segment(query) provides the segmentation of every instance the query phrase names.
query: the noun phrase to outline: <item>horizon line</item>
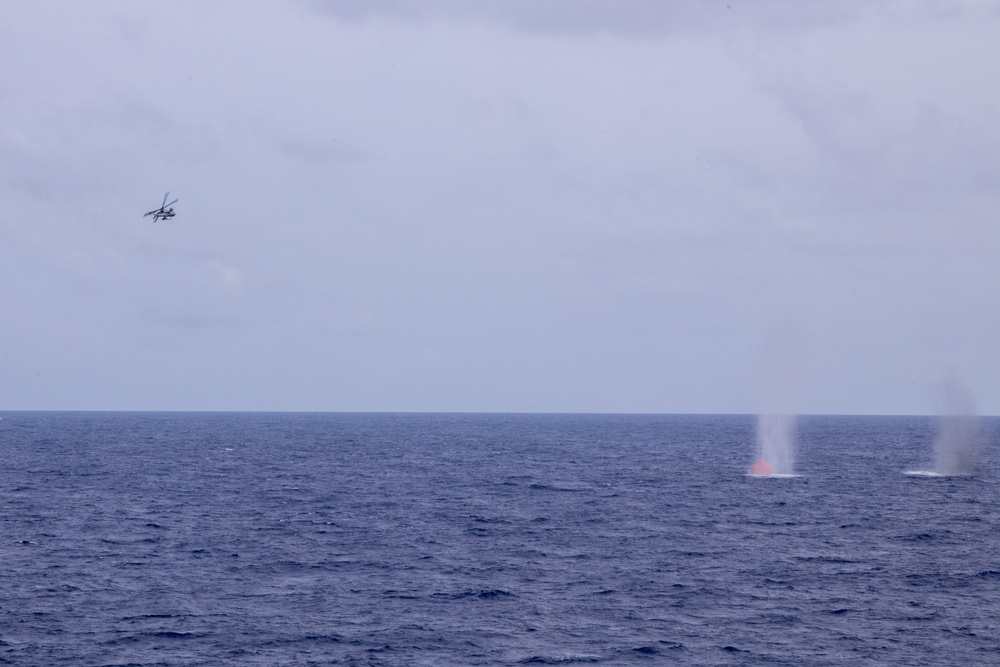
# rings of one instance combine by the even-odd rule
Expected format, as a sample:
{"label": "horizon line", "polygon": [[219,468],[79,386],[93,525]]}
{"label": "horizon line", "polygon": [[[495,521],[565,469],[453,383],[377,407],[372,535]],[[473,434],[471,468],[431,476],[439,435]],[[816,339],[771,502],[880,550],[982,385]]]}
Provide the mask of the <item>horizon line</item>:
{"label": "horizon line", "polygon": [[743,412],[663,412],[591,411],[533,411],[489,410],[325,410],[263,409],[67,409],[26,408],[22,409],[0,409],[0,414],[29,413],[126,413],[149,414],[279,414],[410,415],[511,415],[562,416],[706,416],[729,417],[756,417],[766,415],[777,415],[793,417],[898,417],[924,418],[966,416],[980,418],[992,418],[1000,415],[975,414],[971,415],[957,415],[945,413],[855,413],[817,412],[813,413]]}

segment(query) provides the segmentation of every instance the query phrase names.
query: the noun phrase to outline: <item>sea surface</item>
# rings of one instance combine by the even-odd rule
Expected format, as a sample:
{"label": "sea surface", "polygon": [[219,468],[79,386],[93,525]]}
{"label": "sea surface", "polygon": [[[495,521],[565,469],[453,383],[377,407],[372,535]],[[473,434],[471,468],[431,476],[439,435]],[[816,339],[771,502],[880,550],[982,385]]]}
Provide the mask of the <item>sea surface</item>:
{"label": "sea surface", "polygon": [[796,479],[759,479],[746,474],[755,457],[755,421],[749,416],[162,413],[78,413],[2,412],[0,421],[0,665],[67,665],[964,665],[1000,664],[1000,482],[995,454],[1000,419],[983,420],[985,450],[981,474],[973,478],[908,478],[903,471],[929,467],[936,420],[912,417],[806,417],[798,421]]}

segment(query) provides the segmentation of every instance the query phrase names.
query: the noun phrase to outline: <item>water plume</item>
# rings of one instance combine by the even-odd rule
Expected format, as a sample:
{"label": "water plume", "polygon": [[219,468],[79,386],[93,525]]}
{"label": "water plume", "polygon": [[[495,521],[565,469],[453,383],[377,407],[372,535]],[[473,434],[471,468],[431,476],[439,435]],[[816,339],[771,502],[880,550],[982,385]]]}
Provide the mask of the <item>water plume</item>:
{"label": "water plume", "polygon": [[801,390],[801,376],[804,365],[804,344],[802,331],[787,321],[782,327],[771,330],[765,339],[761,359],[761,391],[762,409],[757,419],[756,432],[758,460],[751,469],[750,474],[756,476],[794,476],[795,412]]}
{"label": "water plume", "polygon": [[[793,447],[795,418],[791,415],[779,414],[763,414],[758,416],[757,423],[757,439],[759,454],[759,460],[752,471],[754,474],[777,475],[789,475],[794,474],[794,451]],[[759,465],[763,461],[767,466]]]}
{"label": "water plume", "polygon": [[971,393],[959,379],[956,373],[952,372],[945,381],[943,394],[945,408],[939,420],[937,436],[934,443],[934,464],[935,472],[944,476],[966,476],[975,475],[978,470],[982,448],[979,419],[976,415],[975,401]]}

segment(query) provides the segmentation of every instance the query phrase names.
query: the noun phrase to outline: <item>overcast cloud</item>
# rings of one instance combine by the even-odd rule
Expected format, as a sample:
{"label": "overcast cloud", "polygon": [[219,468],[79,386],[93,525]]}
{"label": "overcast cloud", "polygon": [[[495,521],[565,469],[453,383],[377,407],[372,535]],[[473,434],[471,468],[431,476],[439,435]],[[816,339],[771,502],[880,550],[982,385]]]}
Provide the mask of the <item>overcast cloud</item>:
{"label": "overcast cloud", "polygon": [[[1000,60],[1000,12],[992,2],[698,2],[556,0],[351,2],[21,2],[0,7],[0,409],[756,412],[782,382],[790,409],[815,413],[934,413],[941,377],[956,371],[986,414],[1000,414],[1000,225],[1000,91],[993,71]],[[166,190],[179,198],[176,219],[153,224],[141,214],[158,205]]]}

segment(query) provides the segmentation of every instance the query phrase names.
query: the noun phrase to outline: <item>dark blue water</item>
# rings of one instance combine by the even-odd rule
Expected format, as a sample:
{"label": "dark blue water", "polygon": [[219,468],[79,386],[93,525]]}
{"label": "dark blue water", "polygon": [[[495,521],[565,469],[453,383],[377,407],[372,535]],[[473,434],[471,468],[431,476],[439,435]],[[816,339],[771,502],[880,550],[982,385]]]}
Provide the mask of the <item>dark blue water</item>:
{"label": "dark blue water", "polygon": [[[21,413],[0,414],[0,663],[19,665],[510,665],[581,664],[636,665],[1000,665],[1000,497],[996,464],[989,446],[982,475],[973,479],[919,479],[900,472],[929,463],[935,423],[927,418],[811,417],[799,423],[798,479],[754,479],[744,475],[755,455],[752,417],[446,415]],[[997,442],[998,420],[985,421],[987,441]]]}

